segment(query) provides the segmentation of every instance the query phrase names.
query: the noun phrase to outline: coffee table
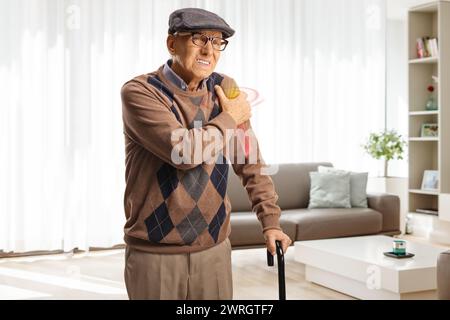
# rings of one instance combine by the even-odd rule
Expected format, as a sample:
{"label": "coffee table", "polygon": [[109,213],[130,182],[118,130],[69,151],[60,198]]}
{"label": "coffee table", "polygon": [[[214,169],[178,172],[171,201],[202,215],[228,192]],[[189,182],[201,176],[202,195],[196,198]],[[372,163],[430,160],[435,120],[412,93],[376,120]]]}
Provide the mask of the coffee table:
{"label": "coffee table", "polygon": [[310,281],[360,299],[436,299],[436,266],[438,257],[445,249],[427,244],[407,241],[407,251],[415,254],[414,258],[398,259],[384,256],[382,252],[391,251],[393,238],[381,235],[366,236],[304,241],[295,241],[295,260],[304,265],[306,281]]}

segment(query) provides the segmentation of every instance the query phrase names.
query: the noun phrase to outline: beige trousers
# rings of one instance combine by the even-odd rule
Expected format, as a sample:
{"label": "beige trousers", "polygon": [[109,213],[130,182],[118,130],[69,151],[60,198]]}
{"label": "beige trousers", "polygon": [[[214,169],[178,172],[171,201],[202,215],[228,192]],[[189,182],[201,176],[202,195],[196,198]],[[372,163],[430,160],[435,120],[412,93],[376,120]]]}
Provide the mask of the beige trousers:
{"label": "beige trousers", "polygon": [[231,259],[231,246],[229,238],[218,245],[200,252],[177,254],[157,254],[140,251],[127,246],[125,253],[125,270],[124,274],[127,291],[130,299],[141,299],[188,300],[231,300],[233,295]]}

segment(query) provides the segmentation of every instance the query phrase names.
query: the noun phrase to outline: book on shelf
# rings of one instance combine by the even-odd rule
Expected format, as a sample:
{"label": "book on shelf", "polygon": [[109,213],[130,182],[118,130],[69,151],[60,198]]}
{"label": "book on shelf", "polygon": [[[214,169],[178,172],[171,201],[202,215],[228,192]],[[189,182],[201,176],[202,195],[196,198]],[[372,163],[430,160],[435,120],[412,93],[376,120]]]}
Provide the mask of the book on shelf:
{"label": "book on shelf", "polygon": [[417,38],[416,42],[417,56],[419,58],[424,58],[426,54],[425,52],[425,48],[423,40],[423,38]]}
{"label": "book on shelf", "polygon": [[430,38],[432,39],[428,39],[426,42],[429,48],[429,52],[432,58],[433,57],[438,57],[439,55],[438,47],[437,38]]}
{"label": "book on shelf", "polygon": [[434,208],[417,208],[416,211],[418,213],[422,213],[436,215],[438,214],[438,210]]}
{"label": "book on shelf", "polygon": [[436,38],[427,37],[423,37],[421,38],[417,38],[416,41],[417,57],[420,58],[437,57],[439,56],[438,43],[438,39]]}

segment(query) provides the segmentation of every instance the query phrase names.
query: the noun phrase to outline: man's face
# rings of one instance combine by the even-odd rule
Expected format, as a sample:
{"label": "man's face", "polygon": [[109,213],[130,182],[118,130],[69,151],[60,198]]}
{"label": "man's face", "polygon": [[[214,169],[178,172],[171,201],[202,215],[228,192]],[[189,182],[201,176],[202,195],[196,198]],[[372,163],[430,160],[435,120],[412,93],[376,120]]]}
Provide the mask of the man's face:
{"label": "man's face", "polygon": [[[176,67],[180,67],[184,70],[181,70],[185,77],[194,80],[201,80],[210,76],[214,71],[220,57],[220,51],[214,50],[210,40],[207,45],[203,47],[194,44],[190,35],[178,35],[176,36],[169,36],[168,43],[169,51],[171,52],[173,61]],[[212,37],[222,37],[222,33],[218,31],[209,31],[205,30],[197,32]]]}

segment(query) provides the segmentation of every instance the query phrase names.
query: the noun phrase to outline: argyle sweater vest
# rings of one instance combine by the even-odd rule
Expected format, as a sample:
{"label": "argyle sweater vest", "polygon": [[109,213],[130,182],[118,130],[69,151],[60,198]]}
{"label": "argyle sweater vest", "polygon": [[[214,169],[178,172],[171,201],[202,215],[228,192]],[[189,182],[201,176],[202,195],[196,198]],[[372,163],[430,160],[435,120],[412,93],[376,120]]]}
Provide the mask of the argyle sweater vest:
{"label": "argyle sweater vest", "polygon": [[[230,216],[231,206],[227,193],[227,185],[230,162],[224,155],[227,141],[225,130],[236,129],[236,124],[230,114],[222,111],[213,86],[231,78],[214,72],[208,79],[205,87],[195,92],[184,91],[165,78],[160,67],[156,72],[139,76],[125,83],[121,90],[126,156],[124,207],[126,219],[124,230],[126,244],[140,250],[155,253],[183,253],[200,251],[214,246],[225,240],[230,234]],[[258,150],[257,163],[231,163],[233,169],[246,189],[254,212],[261,223],[262,231],[269,229],[280,229],[279,220],[281,210],[276,203],[278,198],[270,177],[261,173],[261,168],[265,165]],[[186,163],[173,160],[173,148],[189,137],[191,154],[202,153],[207,146],[196,138],[202,134],[220,135],[223,139],[220,149],[211,153],[212,159],[198,163]],[[177,140],[173,140],[173,132],[181,129],[186,133]]]}

